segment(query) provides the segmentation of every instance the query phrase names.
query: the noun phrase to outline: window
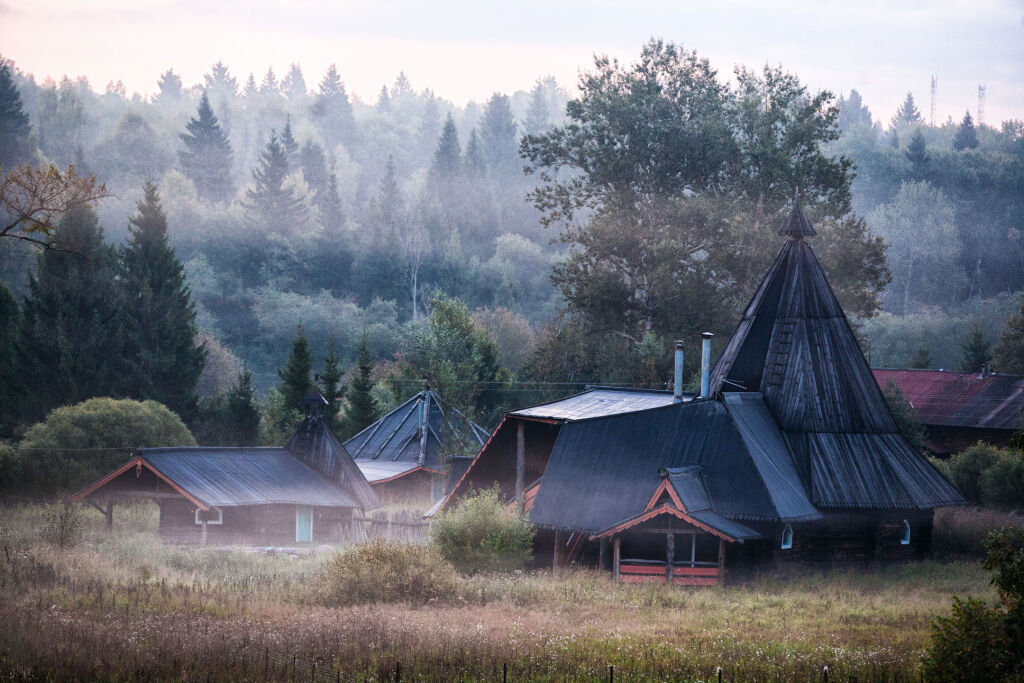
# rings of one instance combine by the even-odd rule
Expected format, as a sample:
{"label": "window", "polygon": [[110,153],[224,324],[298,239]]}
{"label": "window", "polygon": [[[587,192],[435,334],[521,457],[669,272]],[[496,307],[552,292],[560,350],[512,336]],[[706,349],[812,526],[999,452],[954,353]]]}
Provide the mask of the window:
{"label": "window", "polygon": [[903,520],[902,529],[902,533],[900,539],[901,545],[909,545],[911,536],[911,528],[907,520]]}
{"label": "window", "polygon": [[197,508],[195,511],[195,524],[199,525],[205,520],[208,525],[223,525],[223,519],[222,510],[218,508],[212,508],[205,512]]}
{"label": "window", "polygon": [[781,549],[791,549],[793,544],[793,530],[791,525],[787,524],[783,531],[781,545]]}

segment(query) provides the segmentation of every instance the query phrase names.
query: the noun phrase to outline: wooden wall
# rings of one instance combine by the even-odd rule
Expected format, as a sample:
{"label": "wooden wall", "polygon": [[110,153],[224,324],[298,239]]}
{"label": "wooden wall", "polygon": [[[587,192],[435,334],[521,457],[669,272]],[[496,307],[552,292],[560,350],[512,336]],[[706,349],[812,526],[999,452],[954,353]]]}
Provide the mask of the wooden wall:
{"label": "wooden wall", "polygon": [[[223,525],[207,524],[207,545],[294,545],[296,541],[296,514],[294,505],[262,505],[223,508]],[[187,500],[161,500],[159,533],[162,539],[175,543],[198,544],[201,538],[201,526],[195,523],[195,506]],[[342,538],[351,519],[352,509],[316,507],[313,511],[313,543],[327,542]]]}
{"label": "wooden wall", "polygon": [[418,506],[428,510],[433,504],[432,491],[432,480],[435,475],[426,471],[420,470],[387,482],[372,484],[373,489],[384,505],[404,504]]}

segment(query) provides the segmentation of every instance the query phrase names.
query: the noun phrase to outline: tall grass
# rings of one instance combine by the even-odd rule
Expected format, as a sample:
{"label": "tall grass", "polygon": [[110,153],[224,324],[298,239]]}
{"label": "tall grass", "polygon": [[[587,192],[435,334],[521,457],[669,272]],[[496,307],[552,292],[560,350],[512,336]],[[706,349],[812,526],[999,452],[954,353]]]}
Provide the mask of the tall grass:
{"label": "tall grass", "polygon": [[922,562],[871,573],[841,571],[812,574],[786,581],[768,577],[741,587],[686,589],[656,585],[616,586],[605,573],[587,570],[461,576],[440,600],[425,603],[419,599],[340,606],[323,605],[319,581],[337,565],[335,558],[290,558],[162,545],[155,536],[156,517],[145,508],[117,509],[114,535],[105,534],[99,513],[85,512],[82,542],[64,549],[40,539],[46,513],[38,506],[0,509],[0,677],[27,678],[233,680],[393,680],[397,665],[407,680],[502,680],[504,666],[510,680],[607,680],[610,665],[617,680],[713,680],[715,667],[723,666],[726,680],[820,680],[821,667],[828,664],[835,680],[915,679],[933,615],[947,613],[951,594],[995,599],[977,562]]}

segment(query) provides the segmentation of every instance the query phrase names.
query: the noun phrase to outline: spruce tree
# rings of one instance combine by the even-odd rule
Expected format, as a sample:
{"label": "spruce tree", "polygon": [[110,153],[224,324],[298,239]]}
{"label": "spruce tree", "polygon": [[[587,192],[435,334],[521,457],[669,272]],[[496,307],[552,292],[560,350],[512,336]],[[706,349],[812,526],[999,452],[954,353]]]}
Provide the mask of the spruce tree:
{"label": "spruce tree", "polygon": [[105,241],[95,213],[87,206],[75,205],[62,217],[54,237],[69,250],[46,250],[40,253],[36,270],[30,277],[28,295],[23,303],[19,349],[21,385],[32,389],[25,394],[23,416],[26,422],[37,421],[53,408],[99,396],[126,397],[134,369],[129,361],[133,346],[130,342],[123,287],[118,280],[118,267],[115,249]]}
{"label": "spruce tree", "polygon": [[10,436],[17,421],[18,408],[23,387],[19,384],[17,346],[18,332],[20,325],[20,311],[17,302],[4,283],[0,280],[0,439]]}
{"label": "spruce tree", "polygon": [[205,350],[194,343],[197,332],[196,316],[183,266],[177,258],[168,240],[167,221],[156,186],[148,181],[144,187],[144,195],[137,205],[138,212],[129,221],[130,236],[122,255],[122,280],[126,295],[126,309],[133,349],[130,357],[135,366],[134,380],[129,387],[129,394],[135,399],[153,399],[165,405],[188,422],[194,418],[198,400],[197,385],[205,363]]}
{"label": "spruce tree", "polygon": [[932,363],[929,350],[926,345],[922,342],[917,349],[914,355],[909,362],[908,367],[912,369],[929,369]]}
{"label": "spruce tree", "polygon": [[279,85],[275,74],[272,67],[270,67],[264,77],[260,85],[259,90],[260,93],[271,94],[275,94],[279,93]]}
{"label": "spruce tree", "polygon": [[253,96],[260,91],[259,90],[254,77],[253,73],[250,73],[246,82],[243,89],[243,95],[248,98]]}
{"label": "spruce tree", "polygon": [[337,235],[346,226],[346,218],[342,201],[338,191],[336,174],[332,171],[328,178],[327,189],[322,198],[317,196],[318,219],[322,228],[330,235]]}
{"label": "spruce tree", "polygon": [[248,210],[251,218],[258,222],[267,232],[280,232],[290,230],[305,223],[308,214],[302,198],[293,189],[284,187],[284,181],[289,172],[289,164],[285,150],[278,140],[276,132],[272,131],[270,139],[265,149],[260,155],[258,166],[253,171],[253,187],[246,190],[247,200],[244,205]]}
{"label": "spruce tree", "polygon": [[969,110],[958,127],[953,139],[952,146],[955,151],[961,151],[965,149],[973,149],[977,148],[979,144],[975,127],[971,116]]}
{"label": "spruce tree", "polygon": [[918,179],[922,178],[927,170],[928,164],[930,160],[922,131],[918,128],[915,132],[904,153],[906,158],[911,164],[915,175]]}
{"label": "spruce tree", "polygon": [[1022,295],[1020,305],[1017,310],[1010,315],[997,343],[994,349],[994,360],[995,370],[1002,373],[1024,375],[1024,295]]}
{"label": "spruce tree", "polygon": [[365,332],[362,337],[356,373],[347,387],[348,400],[346,408],[344,428],[345,438],[353,436],[377,420],[380,412],[372,393],[373,386],[372,373],[373,368],[368,351],[367,338]]}
{"label": "spruce tree", "polygon": [[297,331],[297,335],[292,344],[292,348],[284,368],[277,371],[280,381],[278,388],[282,395],[286,411],[302,409],[304,397],[314,388],[311,378],[313,364],[313,360],[306,337],[300,324]]}
{"label": "spruce tree", "polygon": [[318,92],[312,110],[313,115],[318,124],[325,141],[331,151],[340,142],[350,147],[354,141],[355,125],[352,106],[336,68],[332,62],[320,83]]}
{"label": "spruce tree", "polygon": [[231,173],[233,156],[231,146],[210,105],[206,92],[204,92],[199,103],[197,115],[186,124],[187,133],[179,135],[187,149],[179,153],[183,173],[192,180],[201,199],[223,202],[230,200],[234,190]]}
{"label": "spruce tree", "polygon": [[239,374],[235,385],[228,394],[225,406],[225,417],[223,423],[224,430],[229,438],[225,445],[236,446],[253,446],[259,443],[260,412],[258,399],[252,383],[252,376],[247,365],[243,365],[243,369]]}
{"label": "spruce tree", "polygon": [[980,372],[982,368],[989,365],[992,359],[991,344],[986,340],[980,325],[975,326],[965,342],[960,345],[961,357],[958,367],[961,372]]}
{"label": "spruce tree", "polygon": [[206,90],[211,91],[217,94],[224,94],[233,96],[237,94],[238,86],[238,82],[230,73],[229,69],[221,60],[211,66],[210,73],[204,75],[204,82]]}
{"label": "spruce tree", "polygon": [[299,146],[293,135],[292,129],[290,123],[290,115],[286,117],[286,123],[281,135],[281,144],[288,158],[289,164],[293,166]]}
{"label": "spruce tree", "polygon": [[306,84],[300,66],[296,63],[292,63],[288,72],[282,82],[282,89],[287,98],[294,101],[302,98],[306,96]]}
{"label": "spruce tree", "polygon": [[538,135],[546,131],[549,125],[550,110],[548,102],[548,96],[543,81],[538,80],[531,93],[531,98],[526,112],[525,125],[526,133],[533,135]]}
{"label": "spruce tree", "polygon": [[335,342],[332,338],[329,343],[327,355],[323,358],[323,367],[320,376],[320,392],[328,402],[324,410],[324,417],[328,425],[332,430],[337,431],[341,429],[340,418],[341,401],[345,392],[341,383],[344,375],[344,370],[340,365],[340,359],[337,354]]}
{"label": "spruce tree", "polygon": [[183,85],[180,76],[174,73],[173,69],[169,69],[161,75],[158,81],[158,86],[159,92],[156,99],[162,104],[167,104],[175,102],[181,98]]}
{"label": "spruce tree", "polygon": [[34,147],[31,137],[31,127],[28,116],[23,109],[21,97],[14,79],[11,66],[0,58],[0,169],[7,172],[22,164],[31,164],[34,154]]}
{"label": "spruce tree", "polygon": [[480,125],[483,150],[489,168],[496,176],[516,174],[517,178],[521,174],[517,168],[518,157],[518,145],[517,126],[512,113],[510,97],[496,92],[487,103]]}
{"label": "spruce tree", "polygon": [[387,85],[382,86],[378,96],[378,100],[376,106],[378,112],[383,113],[391,112],[391,99],[386,86]]}
{"label": "spruce tree", "polygon": [[479,178],[483,177],[486,173],[486,162],[479,136],[475,127],[471,132],[465,151],[465,159],[464,161],[467,173],[474,177]]}
{"label": "spruce tree", "polygon": [[918,124],[922,122],[922,118],[914,100],[912,93],[908,92],[903,102],[900,104],[891,120],[893,126],[904,124]]}
{"label": "spruce tree", "polygon": [[302,171],[305,182],[314,193],[313,202],[319,206],[319,201],[326,192],[328,181],[328,175],[326,159],[322,147],[315,142],[306,141],[298,152],[297,160],[298,166]]}
{"label": "spruce tree", "polygon": [[458,175],[461,169],[461,151],[456,127],[451,113],[449,113],[445,122],[433,156],[433,160],[430,170],[431,177],[434,182],[441,185],[445,185]]}
{"label": "spruce tree", "polygon": [[387,239],[391,239],[394,235],[402,210],[403,200],[396,176],[393,158],[389,155],[385,168],[385,173],[381,181],[378,202],[381,223]]}

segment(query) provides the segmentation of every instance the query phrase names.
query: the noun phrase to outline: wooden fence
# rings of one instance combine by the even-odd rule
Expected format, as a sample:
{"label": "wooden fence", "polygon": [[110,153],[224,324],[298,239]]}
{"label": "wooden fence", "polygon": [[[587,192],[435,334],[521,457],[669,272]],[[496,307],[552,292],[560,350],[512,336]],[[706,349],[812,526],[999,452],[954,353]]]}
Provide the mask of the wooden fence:
{"label": "wooden fence", "polygon": [[429,534],[430,522],[423,519],[423,511],[414,509],[401,509],[397,510],[379,510],[371,512],[368,516],[354,515],[346,539],[352,542],[358,542],[376,538],[417,543],[426,541]]}

